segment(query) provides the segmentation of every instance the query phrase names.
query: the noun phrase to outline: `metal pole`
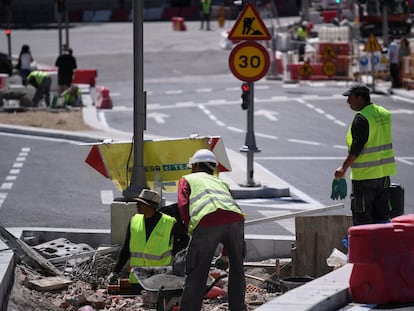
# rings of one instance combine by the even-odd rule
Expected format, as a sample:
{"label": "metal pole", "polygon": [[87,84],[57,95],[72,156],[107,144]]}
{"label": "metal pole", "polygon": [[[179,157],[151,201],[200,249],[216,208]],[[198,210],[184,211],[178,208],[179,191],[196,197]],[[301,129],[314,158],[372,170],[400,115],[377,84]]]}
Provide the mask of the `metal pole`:
{"label": "metal pole", "polygon": [[59,54],[57,55],[61,55],[62,53],[62,13],[58,12],[57,14],[58,18],[58,36],[59,40],[58,44],[59,46],[58,50]]}
{"label": "metal pole", "polygon": [[141,190],[147,187],[146,183],[145,170],[143,163],[143,135],[146,116],[145,115],[145,100],[143,88],[143,1],[139,0],[133,0],[133,12],[134,16],[133,21],[133,32],[134,36],[133,40],[134,46],[134,113],[133,121],[134,125],[134,135],[133,144],[134,158],[130,183],[130,186],[122,193],[126,199],[138,196]]}
{"label": "metal pole", "polygon": [[65,32],[66,38],[65,43],[68,49],[70,47],[69,38],[69,27],[68,14],[68,10],[66,5],[65,8],[65,13],[64,11],[65,19]]}
{"label": "metal pole", "polygon": [[245,145],[241,148],[241,152],[247,152],[247,181],[245,186],[250,187],[260,186],[254,182],[254,153],[260,151],[256,144],[254,130],[254,83],[249,81],[249,88],[250,92],[249,103],[247,113],[247,131],[245,141]]}
{"label": "metal pole", "polygon": [[388,5],[387,5],[384,0],[383,5],[383,26],[382,24],[383,42],[385,46],[387,44],[389,27],[388,26]]}

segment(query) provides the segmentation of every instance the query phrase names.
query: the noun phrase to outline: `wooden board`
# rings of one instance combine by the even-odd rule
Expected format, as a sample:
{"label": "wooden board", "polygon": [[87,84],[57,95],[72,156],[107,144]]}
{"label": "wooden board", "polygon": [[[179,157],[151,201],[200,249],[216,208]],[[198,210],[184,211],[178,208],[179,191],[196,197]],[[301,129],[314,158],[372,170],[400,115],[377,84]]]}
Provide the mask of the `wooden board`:
{"label": "wooden board", "polygon": [[57,277],[50,277],[33,280],[28,281],[30,288],[39,291],[50,291],[67,288],[69,285],[73,283],[72,281],[63,277],[55,276]]}
{"label": "wooden board", "polygon": [[295,217],[296,234],[296,238],[294,254],[292,254],[292,263],[294,276],[303,276],[307,275],[316,278],[332,271],[332,267],[330,267],[326,264],[326,260],[331,254],[333,249],[336,248],[342,252],[347,254],[347,250],[343,244],[342,240],[348,235],[348,228],[352,226],[352,217],[341,215],[330,215],[326,216],[315,216]]}

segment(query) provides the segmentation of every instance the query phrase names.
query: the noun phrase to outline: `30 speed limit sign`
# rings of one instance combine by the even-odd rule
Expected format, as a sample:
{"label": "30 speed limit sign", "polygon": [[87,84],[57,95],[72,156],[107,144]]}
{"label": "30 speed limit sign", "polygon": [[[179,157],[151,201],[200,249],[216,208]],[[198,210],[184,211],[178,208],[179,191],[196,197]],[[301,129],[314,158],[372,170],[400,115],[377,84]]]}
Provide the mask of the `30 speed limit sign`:
{"label": "30 speed limit sign", "polygon": [[248,82],[253,82],[261,79],[267,72],[269,68],[269,56],[267,50],[260,44],[256,42],[246,42],[241,43],[234,47],[230,54],[229,59],[229,66],[233,74],[240,80]]}

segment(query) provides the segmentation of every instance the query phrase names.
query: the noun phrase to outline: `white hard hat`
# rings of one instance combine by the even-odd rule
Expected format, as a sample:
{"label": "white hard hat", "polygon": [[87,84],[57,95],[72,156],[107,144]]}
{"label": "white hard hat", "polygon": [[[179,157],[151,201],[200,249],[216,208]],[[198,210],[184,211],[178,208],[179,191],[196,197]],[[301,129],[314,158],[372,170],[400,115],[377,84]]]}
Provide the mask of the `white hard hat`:
{"label": "white hard hat", "polygon": [[217,165],[217,161],[215,156],[213,152],[207,149],[199,149],[194,153],[193,157],[189,158],[189,165],[191,165],[197,163],[213,163]]}

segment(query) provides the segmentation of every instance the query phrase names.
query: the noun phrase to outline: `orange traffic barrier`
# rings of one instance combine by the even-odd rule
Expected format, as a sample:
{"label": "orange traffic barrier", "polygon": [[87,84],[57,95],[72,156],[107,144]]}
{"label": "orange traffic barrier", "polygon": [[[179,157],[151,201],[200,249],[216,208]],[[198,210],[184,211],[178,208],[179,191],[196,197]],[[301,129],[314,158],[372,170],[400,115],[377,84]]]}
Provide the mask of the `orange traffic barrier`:
{"label": "orange traffic barrier", "polygon": [[113,107],[112,99],[110,97],[110,93],[108,88],[103,86],[97,86],[96,89],[95,100],[95,104],[96,108],[105,109],[112,109]]}

